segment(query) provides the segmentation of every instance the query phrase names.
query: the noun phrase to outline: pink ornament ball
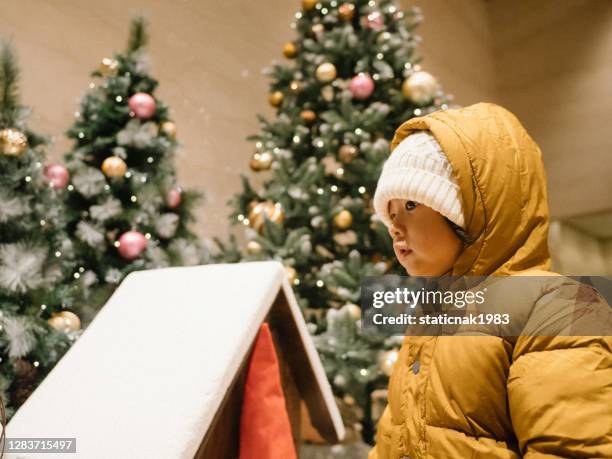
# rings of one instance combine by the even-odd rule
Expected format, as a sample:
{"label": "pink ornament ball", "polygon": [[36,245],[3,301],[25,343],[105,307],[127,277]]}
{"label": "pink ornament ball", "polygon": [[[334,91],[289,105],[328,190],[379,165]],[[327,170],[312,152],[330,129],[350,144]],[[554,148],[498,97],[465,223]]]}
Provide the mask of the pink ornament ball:
{"label": "pink ornament ball", "polygon": [[150,118],[155,114],[156,110],[156,100],[149,94],[140,92],[134,94],[129,98],[128,103],[129,109],[134,113],[137,118],[142,119],[146,119]]}
{"label": "pink ornament ball", "polygon": [[147,245],[147,239],[142,233],[132,230],[124,233],[120,236],[118,241],[119,243],[118,250],[121,257],[127,260],[132,260],[138,257],[143,252]]}
{"label": "pink ornament ball", "polygon": [[62,165],[58,164],[50,164],[45,167],[44,174],[49,181],[53,188],[58,189],[64,188],[68,185],[69,179],[69,173],[67,169]]}
{"label": "pink ornament ball", "polygon": [[373,30],[378,31],[382,29],[384,25],[384,19],[383,15],[379,12],[375,11],[367,15],[365,22],[365,27]]}
{"label": "pink ornament ball", "polygon": [[175,188],[170,189],[167,194],[166,202],[168,207],[172,209],[173,209],[177,208],[180,204],[182,199],[182,192],[180,188],[175,187]]}
{"label": "pink ornament ball", "polygon": [[360,73],[353,77],[350,83],[349,87],[352,94],[353,98],[361,100],[366,99],[371,96],[374,90],[375,85],[373,80],[368,74],[364,73]]}

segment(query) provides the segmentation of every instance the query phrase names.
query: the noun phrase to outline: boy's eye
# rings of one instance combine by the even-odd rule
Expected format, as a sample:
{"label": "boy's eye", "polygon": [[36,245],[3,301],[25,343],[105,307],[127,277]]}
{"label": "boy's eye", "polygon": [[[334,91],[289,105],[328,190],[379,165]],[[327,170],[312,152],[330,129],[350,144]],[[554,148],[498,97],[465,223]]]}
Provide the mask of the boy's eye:
{"label": "boy's eye", "polygon": [[418,203],[414,201],[408,200],[405,204],[405,209],[408,210],[413,210],[418,204]]}

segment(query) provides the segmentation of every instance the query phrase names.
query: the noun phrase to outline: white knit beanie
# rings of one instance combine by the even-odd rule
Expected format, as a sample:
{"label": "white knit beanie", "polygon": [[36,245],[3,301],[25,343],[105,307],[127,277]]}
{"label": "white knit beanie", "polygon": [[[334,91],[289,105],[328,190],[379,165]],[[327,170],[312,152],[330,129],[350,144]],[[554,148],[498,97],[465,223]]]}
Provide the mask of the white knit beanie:
{"label": "white knit beanie", "polygon": [[377,215],[387,227],[391,227],[392,222],[388,212],[388,202],[393,199],[403,199],[415,201],[431,208],[464,229],[464,218],[459,187],[452,173],[452,167],[437,140],[428,130],[421,130],[408,135],[392,152],[384,164],[374,196],[373,205]]}

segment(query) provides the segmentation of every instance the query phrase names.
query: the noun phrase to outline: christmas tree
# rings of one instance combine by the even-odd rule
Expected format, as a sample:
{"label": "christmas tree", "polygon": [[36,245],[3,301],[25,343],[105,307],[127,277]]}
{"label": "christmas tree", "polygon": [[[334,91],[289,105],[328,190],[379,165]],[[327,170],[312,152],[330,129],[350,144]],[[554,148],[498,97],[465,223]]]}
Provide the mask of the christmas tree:
{"label": "christmas tree", "polygon": [[194,220],[193,209],[197,200],[204,196],[201,192],[184,190],[177,185],[173,159],[177,147],[175,123],[170,119],[169,108],[153,94],[159,83],[149,75],[149,62],[145,49],[148,39],[145,19],[137,18],[132,21],[127,51],[102,60],[99,69],[91,73],[94,78],[75,116],[76,120],[67,135],[74,140],[74,148],[66,156],[66,163],[72,178],[68,191],[69,221],[68,230],[73,237],[83,283],[90,293],[87,299],[91,317],[129,272],[136,270],[202,263],[205,254],[200,243],[188,226]]}
{"label": "christmas tree", "polygon": [[261,132],[248,138],[256,145],[249,165],[253,171],[269,174],[261,190],[254,190],[246,176],[242,175],[242,191],[228,202],[233,208],[230,222],[244,224],[247,242],[246,252],[239,247],[234,236],[225,242],[215,239],[220,248],[219,259],[235,262],[273,258],[282,261],[307,319],[331,383],[341,405],[347,427],[354,428],[356,436],[371,441],[379,403],[373,396],[385,388],[401,339],[366,336],[360,329],[360,281],[362,277],[386,274],[404,274],[393,254],[390,234],[373,212],[372,197],[395,130],[406,119],[449,107],[452,98],[444,93],[434,77],[421,69],[416,51],[421,38],[413,32],[422,18],[418,7],[405,14],[391,0],[330,1],[303,0],[301,9],[295,16],[296,38],[284,46],[283,53],[287,61],[273,63],[267,72],[271,79],[268,101],[277,110],[274,121],[260,116]]}
{"label": "christmas tree", "polygon": [[48,139],[29,130],[26,123],[30,110],[20,104],[18,86],[19,71],[11,44],[4,43],[0,60],[0,396],[9,419],[81,333],[79,316],[74,312],[80,298],[79,283],[71,282],[76,271],[76,265],[72,257],[72,244],[65,231],[66,215],[62,199],[68,179],[67,169],[60,165],[44,165]]}

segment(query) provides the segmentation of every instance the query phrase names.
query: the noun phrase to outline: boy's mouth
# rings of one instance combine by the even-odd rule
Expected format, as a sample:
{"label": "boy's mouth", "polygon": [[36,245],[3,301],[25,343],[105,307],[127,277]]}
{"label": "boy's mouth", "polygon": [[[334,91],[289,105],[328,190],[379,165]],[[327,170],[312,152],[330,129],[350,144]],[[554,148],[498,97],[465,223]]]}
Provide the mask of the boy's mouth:
{"label": "boy's mouth", "polygon": [[405,257],[407,255],[412,252],[412,250],[406,247],[406,245],[404,241],[398,241],[393,244],[394,251],[398,259]]}

